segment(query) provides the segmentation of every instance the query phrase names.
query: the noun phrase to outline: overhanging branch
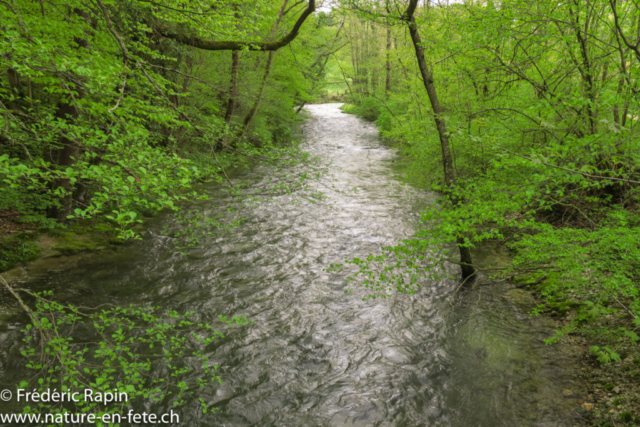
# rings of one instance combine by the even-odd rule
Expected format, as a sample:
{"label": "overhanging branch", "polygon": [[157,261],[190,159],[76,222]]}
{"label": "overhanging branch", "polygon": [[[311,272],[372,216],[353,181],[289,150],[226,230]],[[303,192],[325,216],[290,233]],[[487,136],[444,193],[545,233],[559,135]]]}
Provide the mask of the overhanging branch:
{"label": "overhanging branch", "polygon": [[241,50],[246,49],[254,51],[275,51],[287,45],[296,38],[304,22],[315,10],[315,0],[309,0],[308,6],[300,16],[289,33],[275,41],[267,42],[256,42],[226,41],[207,40],[199,37],[185,34],[178,34],[167,29],[160,28],[156,28],[155,31],[164,37],[175,40],[179,42],[199,49],[215,51],[226,50]]}

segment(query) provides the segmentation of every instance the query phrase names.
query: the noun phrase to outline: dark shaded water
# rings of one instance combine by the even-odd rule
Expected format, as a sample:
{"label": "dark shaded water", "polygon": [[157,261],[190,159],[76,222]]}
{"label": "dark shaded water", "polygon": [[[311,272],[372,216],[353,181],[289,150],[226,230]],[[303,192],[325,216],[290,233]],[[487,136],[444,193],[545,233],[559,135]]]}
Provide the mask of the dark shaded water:
{"label": "dark shaded water", "polygon": [[[333,162],[321,189],[329,196],[326,204],[316,205],[287,196],[277,196],[242,210],[247,223],[229,233],[204,241],[200,248],[183,257],[159,231],[175,220],[165,215],[151,221],[142,241],[121,250],[54,261],[43,260],[31,267],[30,286],[36,289],[55,289],[58,296],[83,301],[86,305],[110,302],[160,305],[173,309],[195,311],[202,321],[214,322],[218,315],[247,315],[255,324],[234,327],[210,354],[219,366],[224,383],[207,399],[222,410],[216,414],[202,415],[195,405],[182,409],[183,426],[219,426],[562,426],[579,424],[577,397],[581,387],[571,382],[570,359],[557,348],[545,346],[542,340],[550,335],[547,325],[527,315],[527,296],[502,285],[490,286],[453,296],[458,284],[453,280],[425,283],[418,295],[364,302],[360,291],[345,295],[345,275],[325,272],[330,263],[341,263],[347,258],[373,253],[415,232],[419,207],[432,202],[432,196],[399,184],[392,166],[394,154],[380,144],[375,127],[340,111],[337,104],[307,106],[311,117],[303,128],[309,151]],[[11,311],[5,309],[1,331],[2,383],[11,385],[23,371],[16,355],[19,326]],[[198,203],[200,209],[210,213],[231,204],[230,196],[220,188],[211,188],[212,201]],[[269,167],[259,167],[240,176],[258,185],[270,175]],[[496,263],[503,254],[486,249],[477,254],[478,259]],[[39,275],[36,268],[57,262],[57,271]],[[564,398],[562,389],[574,390],[573,398]]]}

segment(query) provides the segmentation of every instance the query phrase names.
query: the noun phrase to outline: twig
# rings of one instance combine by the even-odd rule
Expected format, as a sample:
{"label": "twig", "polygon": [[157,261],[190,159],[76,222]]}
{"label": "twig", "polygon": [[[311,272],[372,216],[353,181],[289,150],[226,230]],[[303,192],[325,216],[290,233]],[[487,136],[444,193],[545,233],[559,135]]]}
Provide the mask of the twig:
{"label": "twig", "polygon": [[127,59],[125,59],[124,64],[124,73],[123,82],[119,97],[115,106],[108,110],[108,113],[113,113],[119,106],[123,98],[124,92],[126,87],[127,79]]}
{"label": "twig", "polygon": [[0,279],[2,281],[3,285],[7,291],[11,294],[18,303],[22,310],[27,314],[31,321],[34,327],[38,329],[41,337],[41,362],[44,357],[44,343],[49,341],[50,339],[49,335],[41,328],[37,326],[38,322],[35,317],[32,311],[24,302],[20,296],[9,284],[1,274]]}
{"label": "twig", "polygon": [[219,161],[219,160],[216,153],[212,149],[212,153],[216,162],[220,168],[225,178],[229,184],[232,188],[235,188],[234,184],[231,181],[227,175],[225,170],[224,168]]}
{"label": "twig", "polygon": [[464,279],[462,282],[454,292],[451,297],[450,304],[451,306],[452,304],[452,300],[453,298],[460,290],[466,283],[467,281],[471,280],[471,281],[475,280],[475,279],[477,275],[475,274],[473,274]]}
{"label": "twig", "polygon": [[113,113],[114,110],[117,109],[120,104],[123,97],[126,86],[127,78],[127,68],[129,55],[125,44],[123,40],[113,27],[112,23],[105,7],[101,0],[95,0],[101,11],[105,19],[106,24],[110,32],[114,37],[119,44],[122,51],[124,63],[124,74],[123,83],[118,101],[114,107],[108,110],[108,113]]}
{"label": "twig", "polygon": [[516,285],[515,288],[519,288],[518,289],[530,286],[535,286],[546,280],[548,276],[546,275],[536,281],[529,283],[525,283],[520,285]]}

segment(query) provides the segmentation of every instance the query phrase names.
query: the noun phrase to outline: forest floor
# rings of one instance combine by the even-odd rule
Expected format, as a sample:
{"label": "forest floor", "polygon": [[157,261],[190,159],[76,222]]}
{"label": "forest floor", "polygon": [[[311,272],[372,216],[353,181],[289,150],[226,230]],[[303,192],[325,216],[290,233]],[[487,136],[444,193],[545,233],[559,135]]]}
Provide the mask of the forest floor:
{"label": "forest floor", "polygon": [[[594,345],[602,345],[600,334],[572,333],[562,337],[561,341],[579,356],[578,378],[585,384],[588,391],[587,398],[577,401],[587,413],[587,418],[590,425],[605,426],[635,426],[640,424],[640,352],[637,345],[623,344],[613,347],[620,356],[621,362],[602,363],[590,352],[590,347]],[[599,324],[590,326],[595,330],[610,329],[614,327],[622,327],[626,320],[610,315]],[[574,319],[574,314],[570,313],[565,317],[555,319],[559,328],[567,327]]]}
{"label": "forest floor", "polygon": [[29,225],[25,223],[20,223],[20,213],[13,209],[0,209],[0,244],[7,237],[19,232],[30,229]]}

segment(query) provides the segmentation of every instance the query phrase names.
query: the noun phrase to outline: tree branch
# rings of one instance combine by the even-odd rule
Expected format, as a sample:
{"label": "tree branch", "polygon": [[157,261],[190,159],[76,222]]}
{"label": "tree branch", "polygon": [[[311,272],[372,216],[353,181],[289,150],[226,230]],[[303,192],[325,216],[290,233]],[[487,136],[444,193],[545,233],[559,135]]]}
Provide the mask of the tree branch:
{"label": "tree branch", "polygon": [[315,10],[315,0],[309,0],[308,6],[300,16],[289,33],[288,33],[278,40],[269,42],[257,42],[227,41],[207,40],[199,37],[175,33],[167,29],[158,28],[154,30],[162,36],[199,49],[215,51],[226,50],[241,50],[246,49],[254,51],[275,51],[287,45],[296,38],[304,22]]}

